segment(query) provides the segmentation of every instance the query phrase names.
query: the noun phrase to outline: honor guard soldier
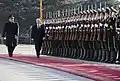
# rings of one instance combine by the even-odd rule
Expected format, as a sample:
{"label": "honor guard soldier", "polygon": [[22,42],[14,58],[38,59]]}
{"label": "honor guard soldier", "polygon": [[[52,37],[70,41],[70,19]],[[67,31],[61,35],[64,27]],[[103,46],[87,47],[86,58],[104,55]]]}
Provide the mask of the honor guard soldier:
{"label": "honor guard soldier", "polygon": [[109,41],[110,53],[111,53],[110,56],[110,60],[107,62],[114,63],[116,62],[117,55],[117,51],[116,42],[117,42],[116,35],[117,37],[116,32],[116,19],[117,19],[116,15],[117,11],[112,7],[110,7],[110,11],[111,9],[110,14],[109,25],[109,29],[108,30],[110,33]]}
{"label": "honor guard soldier", "polygon": [[119,62],[116,62],[120,64],[120,6],[119,4],[118,9],[119,9],[117,15],[117,28],[118,36],[118,40],[117,44],[119,45],[117,45],[118,49],[118,56],[117,61]]}
{"label": "honor guard soldier", "polygon": [[[106,43],[105,47],[106,45],[106,57],[105,62],[108,62],[113,63],[114,62],[116,57],[115,56],[116,56],[115,51],[114,43],[114,39],[115,33],[114,35],[115,29],[115,22],[114,18],[112,18],[110,14],[111,14],[111,10],[108,6],[106,9],[106,13],[105,18],[106,16],[105,20],[106,18],[105,30],[106,28],[106,41],[107,39]],[[111,58],[112,56],[112,60]],[[114,52],[114,55],[113,54]]]}
{"label": "honor guard soldier", "polygon": [[93,41],[94,55],[92,59],[93,61],[97,61],[98,56],[99,52],[98,43],[98,27],[99,27],[98,23],[100,10],[99,8],[97,12],[94,16],[95,16],[93,23],[94,27],[94,30]]}
{"label": "honor guard soldier", "polygon": [[105,52],[105,48],[104,43],[106,40],[104,38],[106,34],[105,33],[105,17],[104,19],[105,15],[105,9],[103,7],[100,14],[100,22],[99,20],[100,24],[99,22],[100,28],[100,42],[101,52],[101,56],[99,61],[102,62],[105,60],[105,55],[106,57]]}

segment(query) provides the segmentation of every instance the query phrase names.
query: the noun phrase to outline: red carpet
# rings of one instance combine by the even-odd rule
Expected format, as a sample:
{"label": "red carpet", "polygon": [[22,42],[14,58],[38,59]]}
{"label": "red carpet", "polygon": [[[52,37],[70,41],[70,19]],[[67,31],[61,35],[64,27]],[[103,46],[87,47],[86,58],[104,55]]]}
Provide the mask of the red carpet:
{"label": "red carpet", "polygon": [[47,67],[59,70],[73,74],[80,76],[81,76],[92,79],[96,81],[120,81],[120,68],[115,68],[107,67],[102,65],[96,64],[90,64],[82,62],[76,61],[78,62],[71,60],[63,59],[51,57],[45,57],[43,56],[39,58],[37,58],[33,56],[17,56],[19,55],[12,57],[14,58],[10,58],[5,55],[0,55],[0,57],[4,58],[11,59],[18,61],[20,61],[36,65]]}

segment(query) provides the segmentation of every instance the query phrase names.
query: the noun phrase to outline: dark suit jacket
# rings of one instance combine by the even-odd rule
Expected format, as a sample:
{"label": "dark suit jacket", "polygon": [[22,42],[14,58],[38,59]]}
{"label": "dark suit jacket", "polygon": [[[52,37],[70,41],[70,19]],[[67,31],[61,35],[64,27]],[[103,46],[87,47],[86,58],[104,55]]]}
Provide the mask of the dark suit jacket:
{"label": "dark suit jacket", "polygon": [[37,28],[37,24],[32,27],[31,38],[33,38],[35,42],[43,39],[44,36],[45,38],[45,30],[44,25],[41,25],[41,27]]}
{"label": "dark suit jacket", "polygon": [[2,37],[6,37],[6,45],[9,46],[16,46],[17,44],[17,38],[16,40],[15,35],[18,36],[18,30],[19,28],[18,23],[12,23],[8,21],[8,22],[5,23],[3,31]]}

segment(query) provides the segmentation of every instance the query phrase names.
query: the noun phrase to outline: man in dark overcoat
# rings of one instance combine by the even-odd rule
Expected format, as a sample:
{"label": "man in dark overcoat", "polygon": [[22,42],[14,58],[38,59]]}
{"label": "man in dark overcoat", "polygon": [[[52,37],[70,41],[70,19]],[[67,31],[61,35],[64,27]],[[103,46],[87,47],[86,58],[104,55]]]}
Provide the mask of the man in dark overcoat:
{"label": "man in dark overcoat", "polygon": [[37,24],[33,25],[31,34],[31,38],[34,39],[35,47],[37,57],[39,58],[40,54],[41,47],[43,42],[43,39],[46,39],[44,38],[45,36],[45,28],[43,23],[42,25],[39,18],[36,19],[36,23]]}
{"label": "man in dark overcoat", "polygon": [[13,55],[13,52],[18,43],[19,27],[19,26],[17,22],[15,22],[13,14],[12,16],[11,14],[8,18],[8,20],[5,24],[3,30],[2,39],[6,39],[6,42],[5,42],[8,49],[9,58],[10,57],[14,56]]}

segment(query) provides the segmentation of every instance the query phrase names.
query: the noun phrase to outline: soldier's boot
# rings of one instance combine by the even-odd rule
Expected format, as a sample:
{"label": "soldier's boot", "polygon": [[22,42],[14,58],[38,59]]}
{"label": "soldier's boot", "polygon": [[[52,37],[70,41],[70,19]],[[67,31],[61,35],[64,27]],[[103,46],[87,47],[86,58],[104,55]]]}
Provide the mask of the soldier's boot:
{"label": "soldier's boot", "polygon": [[78,59],[81,59],[82,57],[82,48],[79,48],[78,51],[79,56]]}
{"label": "soldier's boot", "polygon": [[47,54],[45,55],[49,55],[50,51],[50,47],[48,47],[47,50]]}
{"label": "soldier's boot", "polygon": [[72,51],[72,58],[76,57],[75,56],[75,48],[73,48]]}
{"label": "soldier's boot", "polygon": [[91,49],[89,49],[89,55],[87,60],[91,61],[89,60],[91,60],[91,55],[92,57],[91,53]]}
{"label": "soldier's boot", "polygon": [[43,54],[46,55],[47,53],[47,47],[44,47],[43,50]]}
{"label": "soldier's boot", "polygon": [[60,48],[61,50],[62,57],[65,57],[65,53],[64,48]]}
{"label": "soldier's boot", "polygon": [[53,54],[53,46],[51,49],[51,57]]}
{"label": "soldier's boot", "polygon": [[66,56],[66,52],[65,54],[66,50],[65,52],[66,48],[62,47],[64,48],[60,48],[62,49],[62,53],[64,56],[65,58]]}
{"label": "soldier's boot", "polygon": [[95,58],[95,49],[93,49],[93,53],[92,60],[93,62]]}
{"label": "soldier's boot", "polygon": [[88,51],[88,56],[87,60],[90,60],[91,54],[90,48]]}
{"label": "soldier's boot", "polygon": [[75,48],[75,52],[74,50],[75,55],[75,59],[78,59],[79,56],[78,52],[78,48]]}
{"label": "soldier's boot", "polygon": [[78,48],[78,56],[79,54],[78,59],[80,59],[82,58],[82,48]]}
{"label": "soldier's boot", "polygon": [[61,48],[56,48],[56,53],[55,51],[56,55],[57,57],[59,54],[58,50]]}
{"label": "soldier's boot", "polygon": [[53,48],[51,46],[49,50],[49,54],[51,57],[53,50]]}
{"label": "soldier's boot", "polygon": [[75,58],[78,56],[76,52],[77,50],[77,48],[74,48],[74,54],[73,58],[77,59]]}
{"label": "soldier's boot", "polygon": [[56,48],[56,56],[58,56],[59,58],[60,54],[60,48]]}
{"label": "soldier's boot", "polygon": [[[69,42],[69,58],[71,58],[72,55],[72,48]],[[70,41],[69,41],[70,42]]]}
{"label": "soldier's boot", "polygon": [[88,49],[86,49],[86,51],[85,55],[84,60],[87,60],[88,56]]}
{"label": "soldier's boot", "polygon": [[41,50],[41,55],[45,55],[45,47],[41,47],[43,48],[41,49],[42,51]]}
{"label": "soldier's boot", "polygon": [[111,57],[110,55],[110,61],[107,62],[112,63],[116,63],[117,53],[117,51],[111,51],[111,55],[110,53]]}
{"label": "soldier's boot", "polygon": [[54,54],[54,48],[52,48],[52,57]]}
{"label": "soldier's boot", "polygon": [[56,53],[56,49],[58,48],[54,48],[54,56],[58,55]]}
{"label": "soldier's boot", "polygon": [[55,55],[58,56],[60,54],[58,52],[59,48],[55,48]]}
{"label": "soldier's boot", "polygon": [[58,53],[57,51],[58,55],[57,56],[61,57],[62,55],[61,48],[58,48]]}
{"label": "soldier's boot", "polygon": [[43,53],[45,55],[47,55],[47,49],[49,48],[45,47],[42,49],[44,50]]}
{"label": "soldier's boot", "polygon": [[85,51],[82,47],[81,52],[80,60],[81,59],[83,59]]}
{"label": "soldier's boot", "polygon": [[73,53],[73,57],[75,60],[77,56],[76,49],[76,48],[74,48]]}
{"label": "soldier's boot", "polygon": [[97,61],[98,55],[98,50],[95,50],[94,53],[93,61]]}
{"label": "soldier's boot", "polygon": [[46,47],[46,53],[45,51],[46,55],[48,55],[49,47]]}
{"label": "soldier's boot", "polygon": [[84,55],[84,49],[82,47],[81,50],[79,51],[81,51],[80,55],[80,59],[82,59]]}
{"label": "soldier's boot", "polygon": [[59,56],[62,57],[63,57],[62,48],[59,48]]}
{"label": "soldier's boot", "polygon": [[70,57],[70,48],[66,48],[69,49],[67,51],[67,55],[69,59]]}
{"label": "soldier's boot", "polygon": [[102,57],[100,61],[100,62],[104,62],[106,57],[106,55],[105,50],[102,50]]}
{"label": "soldier's boot", "polygon": [[47,47],[47,55],[51,54],[50,53],[50,47]]}
{"label": "soldier's boot", "polygon": [[60,50],[59,52],[60,48],[56,48],[56,53],[55,51],[57,57],[58,56],[59,58],[60,54]]}
{"label": "soldier's boot", "polygon": [[64,56],[65,57],[66,57],[66,53],[65,52],[66,48],[64,47],[62,47],[62,53]]}
{"label": "soldier's boot", "polygon": [[70,48],[71,47],[67,47],[67,55],[69,59],[70,57],[70,52],[69,54],[70,50],[69,52]]}
{"label": "soldier's boot", "polygon": [[63,50],[63,48],[60,47],[60,49],[59,47],[57,52],[59,57],[62,56],[63,52],[62,48]]}
{"label": "soldier's boot", "polygon": [[67,56],[66,51],[66,47],[62,48],[63,53],[65,56],[66,58]]}
{"label": "soldier's boot", "polygon": [[81,59],[84,60],[86,50],[85,52],[85,49],[82,49],[83,52],[82,55]]}
{"label": "soldier's boot", "polygon": [[68,58],[72,57],[71,56],[71,48],[68,48]]}
{"label": "soldier's boot", "polygon": [[74,57],[76,59],[77,59],[79,55],[78,54],[78,48],[75,48],[74,54],[75,52]]}
{"label": "soldier's boot", "polygon": [[68,57],[67,52],[67,48],[65,46],[65,50],[63,47],[64,54],[65,52],[65,57]]}
{"label": "soldier's boot", "polygon": [[84,53],[85,52],[83,48],[81,48],[81,53],[79,59],[83,59]]}
{"label": "soldier's boot", "polygon": [[90,51],[91,50],[87,49],[87,53],[86,60],[88,60],[89,59]]}
{"label": "soldier's boot", "polygon": [[71,48],[70,53],[70,58],[73,58],[73,48]]}
{"label": "soldier's boot", "polygon": [[82,58],[84,61],[87,53],[87,50],[85,49],[84,48],[84,52]]}
{"label": "soldier's boot", "polygon": [[74,57],[76,60],[78,56],[78,52],[76,51],[78,51],[76,47],[74,50]]}
{"label": "soldier's boot", "polygon": [[43,47],[42,50],[41,54],[44,55],[46,55],[46,47]]}
{"label": "soldier's boot", "polygon": [[79,55],[78,59],[81,59],[82,57],[82,48],[79,48],[78,51],[78,55]]}
{"label": "soldier's boot", "polygon": [[101,49],[99,50],[98,51],[98,56],[97,60],[99,63],[102,57],[102,53]]}
{"label": "soldier's boot", "polygon": [[99,54],[99,50],[96,50],[96,56],[95,61],[98,61]]}
{"label": "soldier's boot", "polygon": [[46,54],[47,53],[48,56],[50,52],[50,47],[47,47],[46,51],[47,50]]}
{"label": "soldier's boot", "polygon": [[106,58],[104,62],[108,63],[108,62],[110,59],[110,51],[108,49],[106,52]]}
{"label": "soldier's boot", "polygon": [[68,48],[66,46],[65,51],[66,56],[68,59]]}
{"label": "soldier's boot", "polygon": [[70,54],[71,52],[70,56],[71,54],[70,58],[73,58],[74,54],[74,48],[71,48],[70,52],[71,50]]}
{"label": "soldier's boot", "polygon": [[56,48],[54,48],[54,51],[53,56],[56,56]]}
{"label": "soldier's boot", "polygon": [[94,55],[94,50],[92,49],[90,49],[90,55],[89,59],[91,62]]}
{"label": "soldier's boot", "polygon": [[87,60],[88,54],[88,50],[86,48],[86,54],[85,52],[84,60]]}
{"label": "soldier's boot", "polygon": [[117,64],[120,64],[120,51],[118,49],[117,56],[117,62],[118,60]]}
{"label": "soldier's boot", "polygon": [[67,58],[69,58],[69,48],[67,46],[66,50]]}
{"label": "soldier's boot", "polygon": [[88,55],[87,60],[91,61],[90,60],[91,54],[91,50],[89,48],[88,50]]}
{"label": "soldier's boot", "polygon": [[53,56],[56,56],[56,52],[55,54],[56,48],[53,48]]}
{"label": "soldier's boot", "polygon": [[45,48],[46,47],[42,47],[42,50],[41,48],[40,53],[42,55],[46,55],[44,54]]}
{"label": "soldier's boot", "polygon": [[58,48],[59,51],[58,56],[63,57],[62,48]]}
{"label": "soldier's boot", "polygon": [[60,46],[58,49],[57,47],[58,51],[59,49],[58,56],[62,57],[63,56],[62,49]]}
{"label": "soldier's boot", "polygon": [[92,61],[94,61],[95,57],[95,49],[93,49],[93,54]]}

